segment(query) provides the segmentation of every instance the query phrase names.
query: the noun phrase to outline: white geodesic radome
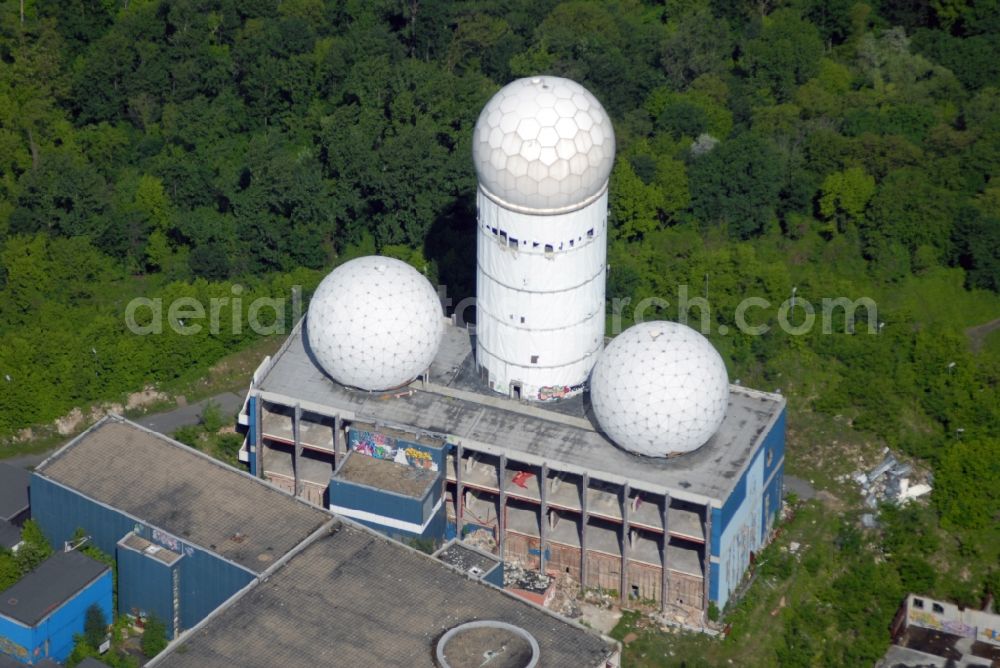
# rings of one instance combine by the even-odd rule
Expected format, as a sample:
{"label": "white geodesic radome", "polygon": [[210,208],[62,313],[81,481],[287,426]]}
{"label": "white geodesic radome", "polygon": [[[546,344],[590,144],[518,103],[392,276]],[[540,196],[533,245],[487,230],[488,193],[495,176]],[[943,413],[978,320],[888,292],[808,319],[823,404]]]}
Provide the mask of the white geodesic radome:
{"label": "white geodesic radome", "polygon": [[706,338],[688,326],[666,321],[656,321],[635,325],[614,338],[607,346],[593,369],[590,384],[591,401],[594,413],[603,431],[620,447],[638,454],[660,457],[694,450],[710,439],[724,420],[729,397],[728,376],[721,356]]}
{"label": "white geodesic radome", "polygon": [[589,203],[605,190],[615,156],[615,138],[610,118],[598,100],[580,84],[564,78],[547,76],[517,79],[501,89],[485,106],[478,119],[473,138],[473,157],[480,185],[491,197],[512,208],[543,212],[571,210]]}
{"label": "white geodesic radome", "polygon": [[408,383],[428,369],[438,350],[443,333],[443,312],[437,293],[429,281],[410,265],[389,257],[369,256],[352,260],[336,268],[319,285],[309,306],[306,325],[309,345],[316,360],[326,373],[342,384],[366,390],[386,390]]}

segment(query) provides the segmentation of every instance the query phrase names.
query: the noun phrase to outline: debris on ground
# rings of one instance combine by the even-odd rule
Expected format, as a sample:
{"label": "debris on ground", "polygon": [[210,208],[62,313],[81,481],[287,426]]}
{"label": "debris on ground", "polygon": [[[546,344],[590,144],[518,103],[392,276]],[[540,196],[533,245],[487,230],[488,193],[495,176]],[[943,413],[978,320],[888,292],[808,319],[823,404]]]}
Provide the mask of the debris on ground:
{"label": "debris on ground", "polygon": [[569,618],[575,618],[580,617],[582,613],[579,602],[580,585],[569,573],[563,573],[560,577],[556,578],[549,590],[543,605],[554,612]]}
{"label": "debris on ground", "polygon": [[543,594],[547,592],[552,581],[550,577],[537,571],[526,568],[520,564],[515,562],[504,562],[504,587],[523,590],[536,593]]}
{"label": "debris on ground", "polygon": [[930,472],[919,470],[912,463],[903,461],[886,447],[878,464],[868,470],[860,469],[837,478],[841,482],[851,482],[858,486],[864,499],[864,505],[867,510],[861,517],[861,524],[866,528],[877,528],[877,508],[884,503],[906,504],[931,492],[933,479]]}

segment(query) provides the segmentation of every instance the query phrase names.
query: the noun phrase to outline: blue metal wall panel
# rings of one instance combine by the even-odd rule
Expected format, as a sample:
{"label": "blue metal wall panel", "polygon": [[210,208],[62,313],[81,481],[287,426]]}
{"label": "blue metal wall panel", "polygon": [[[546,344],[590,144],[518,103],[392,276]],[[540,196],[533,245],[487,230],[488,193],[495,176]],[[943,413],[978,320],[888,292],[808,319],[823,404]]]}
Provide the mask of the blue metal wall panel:
{"label": "blue metal wall panel", "polygon": [[257,410],[256,410],[258,398],[255,396],[250,396],[248,403],[248,419],[249,425],[247,441],[248,445],[249,470],[252,475],[258,476],[257,467],[257,455],[256,451],[257,435]]}
{"label": "blue metal wall panel", "polygon": [[44,646],[48,641],[48,656],[57,661],[62,662],[70,655],[74,644],[74,635],[83,632],[87,608],[96,603],[103,611],[106,619],[110,622],[114,618],[112,609],[113,595],[113,577],[110,569],[64,605],[53,613],[36,628],[36,646]]}
{"label": "blue metal wall panel", "polygon": [[[430,497],[436,489],[440,497],[440,485],[434,484],[423,499],[401,496],[333,477],[328,490],[330,505],[366,511],[380,516],[421,525],[426,521],[427,517],[424,512],[424,500]],[[432,503],[428,510],[434,508]]]}
{"label": "blue metal wall panel", "polygon": [[31,494],[34,515],[46,536],[57,547],[71,537],[78,527],[83,528],[97,547],[107,554],[116,554],[118,541],[130,531],[135,531],[141,537],[185,555],[180,564],[181,600],[181,628],[190,628],[239,590],[255,578],[254,574],[199,547],[188,544],[113,509],[106,507],[36,474],[32,477]]}
{"label": "blue metal wall panel", "polygon": [[103,610],[108,621],[113,620],[112,607],[112,572],[108,570],[34,627],[30,628],[0,615],[0,653],[8,655],[20,662],[32,665],[47,657],[60,662],[68,657],[74,644],[74,635],[82,633],[87,609],[95,603]]}
{"label": "blue metal wall panel", "polygon": [[152,615],[161,620],[166,626],[171,637],[173,628],[173,569],[161,562],[130,549],[119,546],[117,550],[118,580],[118,614],[130,614],[135,616]]}
{"label": "blue metal wall panel", "polygon": [[443,506],[439,513],[435,515],[421,533],[410,532],[396,527],[385,526],[376,522],[353,518],[351,519],[388,537],[402,542],[406,542],[413,539],[430,539],[439,544],[444,541],[445,529],[447,522]]}
{"label": "blue metal wall panel", "polygon": [[234,594],[255,579],[255,575],[196,547],[191,553],[185,550],[185,556],[180,563],[180,594],[181,598],[180,613],[181,628],[186,629],[194,626]]}
{"label": "blue metal wall panel", "polygon": [[0,654],[8,656],[20,662],[25,663],[34,659],[34,651],[37,647],[35,638],[34,629],[22,625],[4,616],[0,616]]}
{"label": "blue metal wall panel", "polygon": [[709,596],[710,601],[718,603],[719,597],[720,567],[719,563],[715,562],[710,562],[710,569]]}
{"label": "blue metal wall panel", "polygon": [[502,562],[483,577],[483,581],[503,589],[503,564]]}
{"label": "blue metal wall panel", "polygon": [[786,419],[786,410],[783,408],[781,413],[778,417],[773,426],[766,436],[763,443],[763,449],[766,457],[765,462],[764,477],[766,481],[770,477],[772,472],[780,465],[784,457],[785,445]]}

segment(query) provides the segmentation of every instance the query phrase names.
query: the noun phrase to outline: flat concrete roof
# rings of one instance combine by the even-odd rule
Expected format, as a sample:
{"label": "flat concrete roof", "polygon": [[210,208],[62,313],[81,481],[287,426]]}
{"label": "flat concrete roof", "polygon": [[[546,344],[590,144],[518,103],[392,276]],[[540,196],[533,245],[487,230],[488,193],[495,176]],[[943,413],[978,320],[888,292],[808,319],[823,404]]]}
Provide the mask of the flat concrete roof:
{"label": "flat concrete roof", "polygon": [[11,520],[29,508],[29,500],[30,472],[22,468],[16,467],[7,463],[0,463],[0,519]]}
{"label": "flat concrete roof", "polygon": [[433,658],[437,640],[448,629],[471,620],[497,619],[523,628],[538,640],[543,666],[600,666],[615,648],[595,633],[565,621],[520,599],[458,573],[438,560],[347,522],[333,522],[330,533],[317,538],[273,574],[178,641],[152,664],[159,668],[273,668],[277,666],[367,666],[411,668],[436,665]]}
{"label": "flat concrete roof", "polygon": [[334,474],[334,478],[418,499],[423,497],[432,485],[439,482],[439,472],[417,468],[387,460],[378,459],[361,454],[349,453],[340,469]]}
{"label": "flat concrete roof", "polygon": [[42,562],[37,568],[23,576],[19,581],[0,593],[0,614],[30,627],[35,626],[53,611],[66,602],[108,570],[108,566],[76,551],[57,553]]}
{"label": "flat concrete roof", "polygon": [[406,388],[380,394],[349,389],[328,378],[313,361],[304,333],[306,324],[303,318],[270,363],[255,390],[266,400],[289,405],[300,403],[305,410],[394,428],[421,430],[475,448],[537,465],[547,463],[552,467],[636,487],[690,501],[720,506],[728,497],[766,431],[785,407],[782,396],[732,385],[726,418],[716,434],[699,450],[669,458],[653,458],[632,454],[615,446],[593,425],[586,395],[550,404],[524,403],[505,398],[484,388],[477,375],[469,330],[447,325],[441,347],[430,369],[429,382],[416,381]]}
{"label": "flat concrete roof", "polygon": [[329,520],[328,514],[247,474],[167,437],[115,416],[109,416],[82,434],[39,466],[34,473],[54,481],[171,534],[181,540],[215,553],[259,574]]}
{"label": "flat concrete roof", "polygon": [[434,556],[441,561],[465,573],[469,573],[471,569],[478,568],[483,576],[499,565],[501,561],[496,555],[489,554],[453,539],[453,540],[437,551]]}

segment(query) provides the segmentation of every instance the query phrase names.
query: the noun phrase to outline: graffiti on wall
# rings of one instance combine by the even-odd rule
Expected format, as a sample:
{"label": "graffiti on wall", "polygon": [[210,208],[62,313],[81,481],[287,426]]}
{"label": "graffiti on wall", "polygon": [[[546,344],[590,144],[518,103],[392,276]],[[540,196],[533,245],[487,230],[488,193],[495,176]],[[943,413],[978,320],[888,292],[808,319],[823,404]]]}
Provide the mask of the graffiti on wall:
{"label": "graffiti on wall", "polygon": [[395,438],[377,432],[361,431],[351,431],[351,450],[378,459],[388,460],[411,467],[437,471],[438,466],[429,453],[414,447],[402,447]]}
{"label": "graffiti on wall", "polygon": [[977,634],[975,627],[956,620],[957,621],[945,621],[943,625],[944,632],[962,637],[975,638]]}
{"label": "graffiti on wall", "polygon": [[913,610],[910,615],[910,622],[913,624],[939,631],[943,630],[943,625],[941,621],[937,616],[925,611]]}
{"label": "graffiti on wall", "polygon": [[18,657],[22,662],[26,662],[29,655],[28,650],[20,645],[4,637],[0,637],[0,654],[6,654],[12,656]]}
{"label": "graffiti on wall", "polygon": [[550,386],[543,386],[539,388],[537,396],[539,401],[549,401],[563,398],[582,389],[583,385],[567,386],[558,385]]}

